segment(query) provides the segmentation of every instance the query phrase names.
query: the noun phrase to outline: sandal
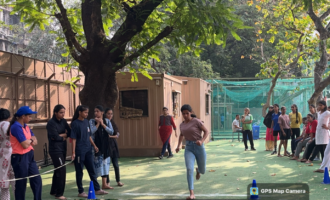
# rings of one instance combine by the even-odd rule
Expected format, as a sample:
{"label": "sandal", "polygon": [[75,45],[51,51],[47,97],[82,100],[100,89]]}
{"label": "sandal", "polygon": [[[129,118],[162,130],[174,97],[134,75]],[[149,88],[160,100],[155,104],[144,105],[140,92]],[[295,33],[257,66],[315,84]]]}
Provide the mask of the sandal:
{"label": "sandal", "polygon": [[313,171],[319,173],[324,173],[324,170],[319,169],[317,170]]}

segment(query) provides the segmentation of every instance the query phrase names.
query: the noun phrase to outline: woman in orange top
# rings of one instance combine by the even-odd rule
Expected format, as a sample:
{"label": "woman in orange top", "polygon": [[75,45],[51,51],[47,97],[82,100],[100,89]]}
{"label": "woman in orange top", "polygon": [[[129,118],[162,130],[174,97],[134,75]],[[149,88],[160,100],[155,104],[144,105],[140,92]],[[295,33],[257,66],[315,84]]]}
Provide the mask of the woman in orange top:
{"label": "woman in orange top", "polygon": [[[16,113],[10,123],[10,140],[12,147],[12,151],[11,162],[14,172],[16,180],[17,179],[39,174],[38,168],[34,159],[34,150],[33,146],[37,145],[37,139],[33,133],[27,125],[27,124],[31,119],[31,115],[38,113],[33,111],[27,106],[22,106]],[[42,181],[40,175],[29,179],[30,183],[34,196],[34,200],[41,200],[42,188]],[[15,199],[25,200],[25,196],[26,190],[27,179],[23,179],[21,180],[17,180],[15,186]]]}

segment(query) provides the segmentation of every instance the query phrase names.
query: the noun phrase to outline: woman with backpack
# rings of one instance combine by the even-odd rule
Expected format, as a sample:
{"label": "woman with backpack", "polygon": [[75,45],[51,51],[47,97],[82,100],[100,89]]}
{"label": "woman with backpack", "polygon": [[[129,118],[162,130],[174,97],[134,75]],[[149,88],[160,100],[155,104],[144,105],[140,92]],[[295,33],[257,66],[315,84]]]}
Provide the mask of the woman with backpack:
{"label": "woman with backpack", "polygon": [[[274,141],[273,130],[271,129],[272,119],[272,115],[274,112],[274,108],[271,104],[271,106],[269,106],[267,115],[265,117],[263,122],[266,127],[267,127],[266,132],[266,141],[265,145],[266,147],[266,151],[272,151],[274,148]],[[277,137],[277,141],[279,139],[278,135]],[[276,137],[275,138],[276,140]]]}

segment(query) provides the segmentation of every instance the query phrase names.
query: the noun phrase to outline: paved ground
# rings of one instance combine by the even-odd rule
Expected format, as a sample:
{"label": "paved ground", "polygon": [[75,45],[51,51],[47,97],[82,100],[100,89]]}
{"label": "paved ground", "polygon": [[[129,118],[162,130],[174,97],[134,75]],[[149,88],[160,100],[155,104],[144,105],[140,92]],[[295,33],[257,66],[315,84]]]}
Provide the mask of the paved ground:
{"label": "paved ground", "polygon": [[[232,143],[228,140],[223,140],[209,143],[206,147],[207,151],[207,173],[203,175],[199,181],[195,182],[195,191],[197,199],[246,199],[246,191],[247,185],[251,183],[253,179],[257,179],[257,183],[308,183],[311,191],[310,199],[320,200],[321,199],[329,199],[329,192],[323,188],[330,189],[330,185],[322,185],[323,174],[317,174],[312,172],[317,168],[319,162],[315,162],[313,167],[295,161],[291,161],[287,158],[279,158],[275,156],[271,156],[269,152],[264,151],[264,140],[255,141],[257,152],[243,151],[243,143],[236,142]],[[186,178],[186,171],[184,163],[183,151],[171,159],[167,159],[159,160],[155,158],[120,158],[121,179],[125,186],[121,188],[117,187],[105,196],[97,196],[101,199],[184,199],[188,193]],[[77,199],[77,190],[73,165],[69,165],[67,169],[67,180],[65,196],[69,199]],[[43,199],[53,199],[49,194],[52,174],[42,175],[43,183]],[[87,172],[85,170],[84,186],[87,193],[89,185]],[[111,169],[110,176],[112,185],[115,185],[113,168]],[[27,188],[27,199],[33,199],[31,190]],[[40,170],[43,172],[52,168],[51,166]],[[216,170],[211,173],[210,170]],[[275,172],[276,176],[272,176]]]}

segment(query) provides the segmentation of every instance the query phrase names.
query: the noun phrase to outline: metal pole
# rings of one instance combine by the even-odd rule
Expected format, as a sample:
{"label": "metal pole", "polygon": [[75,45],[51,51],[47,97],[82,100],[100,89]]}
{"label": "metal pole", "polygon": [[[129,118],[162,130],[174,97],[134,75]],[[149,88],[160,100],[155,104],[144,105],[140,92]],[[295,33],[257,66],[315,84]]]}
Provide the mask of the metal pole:
{"label": "metal pole", "polygon": [[[224,111],[226,107],[227,108],[226,105],[227,107],[226,100],[226,91],[225,89],[224,103]],[[226,112],[224,112],[224,125],[223,126],[225,131],[226,129],[225,123],[226,124],[225,122],[227,117],[226,115]],[[225,110],[227,111],[227,109]],[[225,118],[225,116],[226,116],[226,117]]]}
{"label": "metal pole", "polygon": [[211,134],[211,138],[212,136],[211,140],[214,141],[214,127],[213,118],[214,114],[213,105],[213,84],[214,80],[212,80],[211,89],[212,93],[211,91],[211,99],[210,97],[211,105],[211,128],[212,126]]}
{"label": "metal pole", "polygon": [[219,131],[219,136],[220,134],[220,121],[221,123],[220,119],[219,115],[220,117],[220,106],[219,93],[220,93],[219,89],[219,85],[218,84],[220,83],[217,83],[217,87],[218,95],[217,94],[218,102],[217,100],[218,104],[217,108],[218,112],[217,116],[218,122],[218,127],[217,125],[218,129],[217,131]]}

